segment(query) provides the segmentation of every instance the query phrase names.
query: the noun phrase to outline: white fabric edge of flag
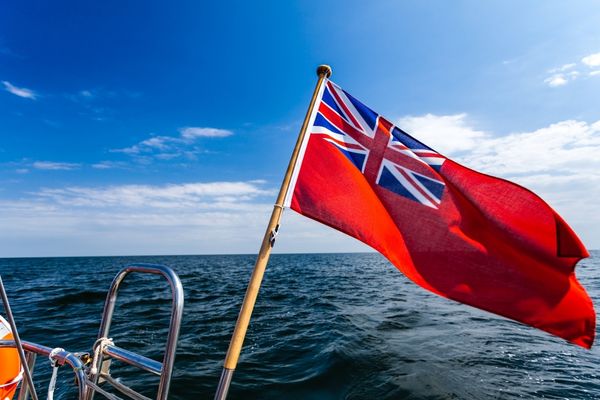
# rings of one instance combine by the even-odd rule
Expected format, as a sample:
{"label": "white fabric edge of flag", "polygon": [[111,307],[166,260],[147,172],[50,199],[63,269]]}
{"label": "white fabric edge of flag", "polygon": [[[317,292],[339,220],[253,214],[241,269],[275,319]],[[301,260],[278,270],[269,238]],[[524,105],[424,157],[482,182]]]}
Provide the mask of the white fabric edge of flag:
{"label": "white fabric edge of flag", "polygon": [[292,174],[283,203],[283,208],[290,208],[291,202],[297,181],[297,179],[301,165],[302,164],[308,141],[309,140],[319,107],[328,79],[324,78],[321,83],[309,120],[306,130],[306,133],[301,144],[298,156],[294,165]]}

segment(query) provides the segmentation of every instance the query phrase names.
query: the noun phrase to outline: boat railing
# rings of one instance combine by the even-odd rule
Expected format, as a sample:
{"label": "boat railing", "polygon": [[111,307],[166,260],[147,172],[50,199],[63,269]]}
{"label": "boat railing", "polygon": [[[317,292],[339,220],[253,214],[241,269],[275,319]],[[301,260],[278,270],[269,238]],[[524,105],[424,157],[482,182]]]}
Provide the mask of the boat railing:
{"label": "boat railing", "polygon": [[[36,361],[37,355],[49,357],[52,352],[52,358],[58,365],[62,366],[66,364],[71,367],[75,376],[79,394],[78,399],[84,399],[87,378],[84,371],[84,364],[77,353],[71,353],[67,351],[63,351],[53,352],[52,348],[32,342],[22,341],[23,348],[26,353],[27,363],[31,372],[33,371]],[[29,388],[25,381],[23,381],[17,400],[27,400],[29,397]],[[16,347],[14,340],[0,340],[0,348],[7,347]]]}
{"label": "boat railing", "polygon": [[161,363],[118,347],[110,343],[102,348],[102,356],[94,360],[89,378],[93,385],[88,387],[86,399],[92,400],[94,395],[98,390],[94,388],[101,379],[110,384],[123,394],[135,399],[145,399],[147,398],[116,380],[110,373],[110,360],[114,358],[146,371],[160,376],[158,391],[156,400],[166,400],[169,390],[182,316],[184,300],[183,288],[180,279],[172,269],[162,265],[148,264],[133,264],[125,267],[115,277],[111,285],[105,304],[98,337],[97,345],[101,345],[102,341],[108,339],[118,293],[124,279],[131,273],[141,273],[162,275],[168,282],[171,288],[172,302],[171,314],[164,356]]}
{"label": "boat railing", "polygon": [[[106,299],[102,316],[98,338],[91,353],[73,353],[60,349],[55,349],[27,341],[22,341],[29,368],[32,372],[35,365],[37,355],[48,357],[59,366],[69,365],[75,374],[78,391],[78,400],[92,400],[97,393],[112,400],[122,400],[118,396],[104,389],[104,385],[108,384],[127,398],[138,400],[152,400],[123,383],[111,374],[110,367],[112,360],[117,360],[152,374],[160,377],[155,400],[166,400],[168,395],[175,357],[177,342],[181,323],[184,301],[183,287],[177,274],[170,268],[162,265],[148,264],[134,264],[124,267],[114,278]],[[140,273],[162,275],[170,285],[172,299],[170,320],[164,355],[161,362],[115,345],[109,337],[112,320],[121,283],[130,273]],[[17,400],[28,400],[30,390],[27,383],[23,380]],[[0,342],[0,347],[16,347],[15,342],[11,340],[4,340]]]}

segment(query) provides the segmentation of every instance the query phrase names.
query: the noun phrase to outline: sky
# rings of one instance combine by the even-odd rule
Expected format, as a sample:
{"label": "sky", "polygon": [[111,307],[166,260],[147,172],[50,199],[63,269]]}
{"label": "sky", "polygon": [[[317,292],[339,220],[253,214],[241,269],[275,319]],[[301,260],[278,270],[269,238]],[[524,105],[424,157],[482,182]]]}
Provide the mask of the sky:
{"label": "sky", "polygon": [[[535,191],[563,216],[590,249],[600,249],[600,12],[596,1],[374,1],[166,2],[150,1],[9,1],[0,4],[0,257],[246,253],[256,253],[316,81],[315,68],[325,62],[333,67],[332,81],[433,148],[470,167],[520,183]],[[286,210],[275,252],[369,251],[362,243]]]}

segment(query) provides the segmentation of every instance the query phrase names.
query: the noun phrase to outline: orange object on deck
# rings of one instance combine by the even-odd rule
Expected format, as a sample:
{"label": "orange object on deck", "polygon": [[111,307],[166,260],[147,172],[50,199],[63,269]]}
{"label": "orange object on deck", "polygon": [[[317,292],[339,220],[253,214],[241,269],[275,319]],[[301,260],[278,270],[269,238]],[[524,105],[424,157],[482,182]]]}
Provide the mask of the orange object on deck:
{"label": "orange object on deck", "polygon": [[[22,371],[17,348],[0,348],[0,400],[12,400],[18,385],[22,378]],[[12,340],[13,336],[8,322],[0,315],[0,340]]]}

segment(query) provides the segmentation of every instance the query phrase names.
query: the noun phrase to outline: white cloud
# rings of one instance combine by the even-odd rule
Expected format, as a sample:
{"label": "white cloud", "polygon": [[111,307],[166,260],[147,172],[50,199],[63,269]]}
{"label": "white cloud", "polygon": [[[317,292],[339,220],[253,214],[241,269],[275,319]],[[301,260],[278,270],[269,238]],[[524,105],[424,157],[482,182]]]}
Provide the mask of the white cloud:
{"label": "white cloud", "polygon": [[[581,75],[580,71],[574,69],[579,65],[576,63],[569,63],[549,70],[547,71],[551,75],[544,79],[544,83],[551,87],[557,87],[564,86]],[[596,53],[585,56],[581,60],[582,64],[590,68],[600,67],[600,53]],[[593,70],[583,76],[591,77],[600,74],[600,70]]]}
{"label": "white cloud", "polygon": [[202,150],[193,147],[197,139],[203,137],[208,137],[212,138],[219,137],[225,137],[233,135],[232,131],[223,129],[203,127],[187,127],[179,129],[180,136],[153,136],[129,147],[109,150],[112,152],[122,153],[134,156],[151,156],[161,160],[168,160],[180,157],[193,158]]}
{"label": "white cloud", "polygon": [[229,130],[213,128],[203,127],[185,127],[180,129],[181,137],[187,139],[194,139],[200,137],[225,137],[233,135],[233,132]]}
{"label": "white cloud", "polygon": [[552,73],[563,72],[573,68],[578,64],[574,63],[568,63],[556,68],[554,68],[548,71],[550,73]]}
{"label": "white cloud", "polygon": [[[567,83],[576,79],[580,74],[580,72],[576,70],[572,71],[560,73],[557,73],[545,79],[544,83],[551,87],[557,87],[566,85]],[[567,64],[570,65],[572,64]]]}
{"label": "white cloud", "polygon": [[176,184],[160,186],[144,185],[124,185],[95,188],[89,187],[68,187],[59,189],[47,188],[35,193],[36,197],[51,200],[52,203],[68,206],[101,208],[117,206],[123,208],[139,208],[137,207],[179,209],[190,208],[196,210],[203,208],[213,209],[226,208],[224,209],[238,208],[239,204],[261,196],[275,194],[272,190],[262,189],[257,181],[251,182],[222,182],[200,183]]}
{"label": "white cloud", "polygon": [[[584,57],[581,60],[582,66],[577,63],[571,63],[565,64],[559,67],[553,68],[547,71],[551,75],[544,79],[544,83],[551,87],[557,87],[564,86],[581,75],[580,71],[574,68],[586,66],[590,68],[600,67],[600,53],[595,53]],[[596,71],[592,71],[583,76],[590,77],[599,74],[600,72]]]}
{"label": "white cloud", "polygon": [[467,124],[467,114],[463,113],[452,115],[438,115],[428,114],[421,116],[406,116],[398,119],[398,126],[408,132],[413,132],[418,133],[419,137],[425,143],[435,143],[436,150],[445,154],[453,153],[458,151],[471,149],[478,140],[487,136],[485,132],[475,129]]}
{"label": "white cloud", "polygon": [[532,132],[523,132],[515,133],[499,138],[489,138],[479,143],[471,151],[466,159],[469,164],[476,168],[507,176],[540,174],[545,173],[552,175],[600,176],[600,159],[597,155],[600,150],[600,121],[593,124],[588,124],[582,121],[566,120]]}
{"label": "white cloud", "polygon": [[32,90],[30,89],[17,87],[11,84],[10,82],[6,81],[1,81],[4,86],[6,91],[7,91],[17,96],[34,100],[37,98],[37,94]]}
{"label": "white cloud", "polygon": [[140,145],[143,146],[150,148],[155,148],[161,150],[167,149],[169,141],[173,141],[173,138],[165,136],[156,136],[158,137],[153,137],[149,139],[147,139],[141,142]]}
{"label": "white cloud", "polygon": [[596,67],[600,66],[600,52],[598,53],[594,53],[582,58],[581,62],[589,67]]}
{"label": "white cloud", "polygon": [[33,168],[44,170],[71,170],[79,168],[81,164],[61,162],[41,161],[37,161],[32,164]]}
{"label": "white cloud", "polygon": [[[254,253],[258,250],[272,209],[272,203],[277,191],[261,180],[233,182],[212,182],[158,185],[119,185],[103,187],[70,187],[42,189],[19,200],[0,200],[0,226],[10,226],[11,230],[0,230],[0,253],[7,256],[166,254]],[[282,252],[315,251],[368,251],[367,247],[357,241],[287,210],[275,250]]]}
{"label": "white cloud", "polygon": [[130,155],[134,155],[138,154],[142,151],[140,146],[138,145],[134,145],[126,148],[115,149],[111,149],[110,152],[117,153],[122,153]]}
{"label": "white cloud", "polygon": [[254,252],[258,247],[266,226],[276,191],[266,186],[265,181],[242,181],[238,182],[213,182],[158,185],[119,185],[103,187],[67,187],[42,189],[18,200],[0,200],[0,226],[11,226],[11,231],[0,230],[0,251],[4,256],[123,254],[158,254],[227,253]]}
{"label": "white cloud", "polygon": [[553,87],[563,86],[567,84],[569,82],[563,74],[556,74],[552,76],[545,79],[544,81],[548,86]]}
{"label": "white cloud", "polygon": [[90,165],[95,169],[105,170],[108,169],[124,168],[128,165],[126,163],[113,161],[103,161]]}

